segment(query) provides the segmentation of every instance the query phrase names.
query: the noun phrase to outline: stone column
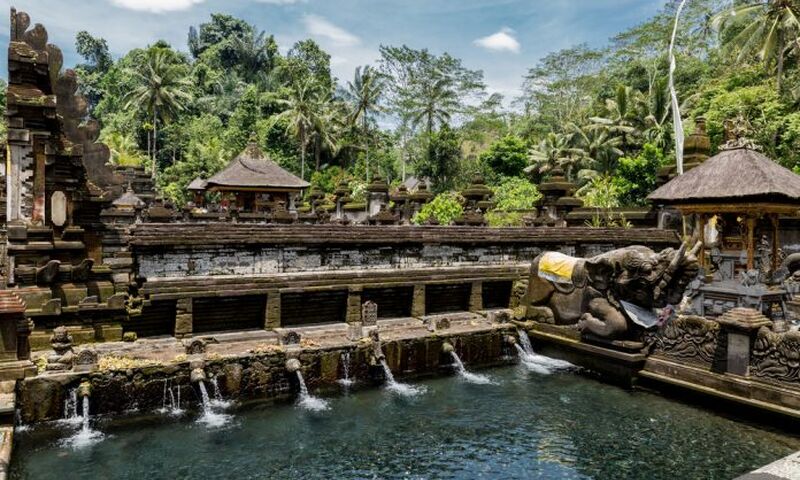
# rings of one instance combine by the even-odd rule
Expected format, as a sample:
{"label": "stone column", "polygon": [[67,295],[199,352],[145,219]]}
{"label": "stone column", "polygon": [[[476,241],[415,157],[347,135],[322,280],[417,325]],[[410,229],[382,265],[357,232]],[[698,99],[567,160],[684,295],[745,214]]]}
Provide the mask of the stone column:
{"label": "stone column", "polygon": [[412,317],[421,317],[425,315],[426,292],[426,288],[424,284],[415,284],[414,286],[412,302],[411,313]]}
{"label": "stone column", "polygon": [[759,312],[753,309],[745,308],[733,308],[717,319],[727,337],[726,373],[744,376],[749,374],[750,358],[756,334],[761,327],[771,325],[772,322]]}
{"label": "stone column", "polygon": [[193,302],[191,298],[182,298],[177,300],[176,311],[175,334],[176,338],[190,337],[193,332]]}
{"label": "stone column", "polygon": [[472,282],[471,289],[469,304],[469,312],[475,312],[483,309],[482,292],[482,281],[476,281]]}
{"label": "stone column", "polygon": [[267,300],[265,312],[265,320],[264,329],[273,329],[281,327],[281,296],[279,290],[271,290],[267,292]]}
{"label": "stone column", "polygon": [[346,323],[362,322],[361,313],[362,301],[361,303],[362,285],[354,285],[349,288],[347,304],[346,319]]}

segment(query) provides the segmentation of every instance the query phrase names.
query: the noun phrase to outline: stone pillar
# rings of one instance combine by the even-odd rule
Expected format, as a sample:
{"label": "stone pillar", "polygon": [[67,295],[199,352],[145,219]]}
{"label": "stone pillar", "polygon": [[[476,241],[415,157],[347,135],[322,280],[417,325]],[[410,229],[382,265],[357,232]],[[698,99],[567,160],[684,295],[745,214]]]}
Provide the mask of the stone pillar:
{"label": "stone pillar", "polygon": [[412,317],[421,317],[425,315],[426,292],[426,288],[424,284],[415,284],[414,286],[412,302],[411,313]]}
{"label": "stone pillar", "polygon": [[361,313],[362,301],[361,303],[362,286],[356,285],[349,288],[347,304],[346,319],[346,323],[362,322]]}
{"label": "stone pillar", "polygon": [[281,296],[279,290],[271,290],[267,292],[267,299],[265,313],[265,320],[264,329],[273,329],[281,327]]}
{"label": "stone pillar", "polygon": [[177,300],[176,311],[175,333],[175,337],[180,338],[192,336],[193,330],[193,302],[191,298],[182,298]]}
{"label": "stone pillar", "polygon": [[472,282],[470,298],[469,303],[469,312],[475,312],[483,309],[482,294],[482,281],[476,281]]}
{"label": "stone pillar", "polygon": [[743,308],[733,308],[717,319],[727,337],[726,373],[744,376],[749,374],[750,358],[756,334],[761,327],[771,325],[771,321],[759,312],[753,309]]}

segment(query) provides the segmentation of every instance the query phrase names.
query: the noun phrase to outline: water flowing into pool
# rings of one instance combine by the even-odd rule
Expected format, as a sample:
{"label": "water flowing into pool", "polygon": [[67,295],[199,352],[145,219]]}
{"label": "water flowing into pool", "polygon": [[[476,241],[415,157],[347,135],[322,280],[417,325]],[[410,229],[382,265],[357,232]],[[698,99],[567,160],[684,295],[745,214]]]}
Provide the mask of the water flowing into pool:
{"label": "water flowing into pool", "polygon": [[506,478],[671,480],[678,479],[730,479],[800,449],[800,438],[739,422],[646,392],[625,390],[576,374],[550,375],[520,375],[516,367],[503,367],[486,372],[499,384],[488,389],[469,384],[454,376],[421,381],[428,393],[404,402],[378,388],[366,388],[347,395],[327,396],[331,409],[324,416],[310,415],[294,406],[294,402],[243,404],[236,411],[236,420],[226,428],[209,429],[188,417],[142,416],[134,418],[93,417],[93,426],[106,433],[105,440],[87,448],[72,450],[58,441],[69,433],[70,427],[56,424],[40,425],[15,435],[11,479],[60,480],[103,478],[122,480],[192,478],[224,479],[311,478],[434,478],[439,479]]}
{"label": "water flowing into pool", "polygon": [[460,358],[455,351],[451,351],[450,353],[457,371],[460,378],[467,382],[477,384],[491,384],[496,383],[491,378],[486,375],[479,374],[468,371],[463,364]]}
{"label": "water flowing into pool", "polygon": [[185,412],[181,407],[181,397],[180,386],[172,386],[172,378],[164,379],[164,383],[162,397],[162,407],[159,412],[175,416],[180,416]]}
{"label": "water flowing into pool", "polygon": [[92,429],[90,423],[90,400],[88,396],[82,397],[81,410],[80,415],[77,410],[77,391],[75,391],[75,397],[70,393],[68,406],[72,407],[73,401],[75,405],[75,410],[65,412],[69,416],[69,423],[75,424],[77,419],[80,423],[80,429],[68,438],[63,439],[60,443],[63,446],[75,449],[82,449],[93,445],[102,440],[104,436],[102,432]]}
{"label": "water flowing into pool", "polygon": [[343,352],[341,355],[342,364],[343,378],[338,380],[339,384],[346,388],[350,387],[354,384],[355,380],[350,377],[350,352]]}
{"label": "water flowing into pool", "polygon": [[300,388],[299,398],[297,404],[302,408],[309,411],[318,412],[327,410],[330,408],[328,402],[323,399],[314,396],[309,393],[302,374],[300,370],[296,370],[296,374]]}
{"label": "water flowing into pool", "polygon": [[417,396],[422,394],[425,392],[425,388],[420,386],[414,386],[396,381],[389,367],[385,360],[381,360],[381,365],[384,371],[385,383],[385,388],[391,392],[402,396],[411,397]]}
{"label": "water flowing into pool", "polygon": [[206,386],[205,381],[203,380],[196,382],[200,392],[202,409],[202,414],[197,420],[197,422],[211,428],[218,428],[226,425],[231,421],[232,416],[221,411],[222,410],[221,405],[216,405],[210,398]]}
{"label": "water flowing into pool", "polygon": [[547,357],[536,353],[533,348],[529,337],[524,330],[518,329],[519,342],[514,345],[518,352],[521,365],[530,371],[540,374],[547,375],[559,371],[574,369],[574,365],[563,360]]}

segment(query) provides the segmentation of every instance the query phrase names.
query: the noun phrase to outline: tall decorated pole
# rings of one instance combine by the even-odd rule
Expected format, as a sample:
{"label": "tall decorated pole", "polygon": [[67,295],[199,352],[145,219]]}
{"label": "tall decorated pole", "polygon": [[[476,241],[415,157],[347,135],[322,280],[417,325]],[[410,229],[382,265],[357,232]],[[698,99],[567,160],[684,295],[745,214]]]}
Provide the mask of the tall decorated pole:
{"label": "tall decorated pole", "polygon": [[687,0],[681,0],[676,12],[675,20],[669,48],[669,86],[673,116],[673,121],[675,137],[675,148],[677,172],[679,175],[683,174],[683,159],[684,133],[677,95],[674,82],[674,73],[676,69],[676,62],[674,52],[675,44],[680,16]]}

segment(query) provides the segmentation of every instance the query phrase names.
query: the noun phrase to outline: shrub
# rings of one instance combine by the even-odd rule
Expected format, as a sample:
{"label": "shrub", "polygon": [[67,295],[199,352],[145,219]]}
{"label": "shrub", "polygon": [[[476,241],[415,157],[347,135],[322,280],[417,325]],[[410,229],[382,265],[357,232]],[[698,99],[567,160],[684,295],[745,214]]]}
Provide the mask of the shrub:
{"label": "shrub", "polygon": [[442,225],[449,225],[457,218],[463,215],[463,205],[464,199],[458,193],[452,192],[446,192],[438,195],[430,202],[424,205],[417,214],[413,217],[412,222],[416,224],[421,224],[427,221],[431,218],[435,218],[438,223]]}

